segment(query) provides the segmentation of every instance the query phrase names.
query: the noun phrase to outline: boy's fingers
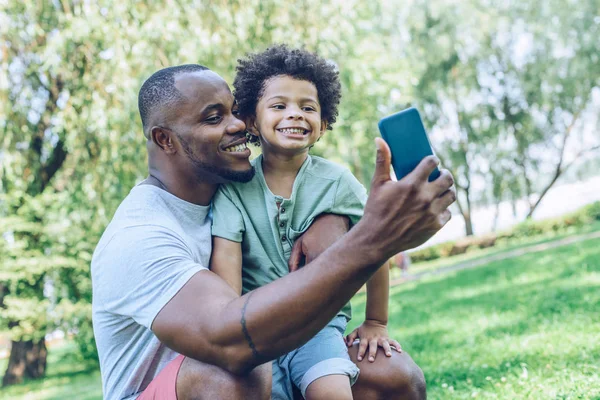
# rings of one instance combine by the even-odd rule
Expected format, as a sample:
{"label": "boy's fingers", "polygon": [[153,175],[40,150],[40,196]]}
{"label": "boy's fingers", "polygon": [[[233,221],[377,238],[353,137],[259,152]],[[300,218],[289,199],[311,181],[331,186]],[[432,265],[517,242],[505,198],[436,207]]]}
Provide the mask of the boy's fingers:
{"label": "boy's fingers", "polygon": [[352,345],[358,334],[356,329],[350,333],[347,337],[346,339],[347,341],[347,345],[350,347]]}
{"label": "boy's fingers", "polygon": [[374,362],[376,357],[378,346],[377,339],[372,339],[369,344],[369,360],[370,362]]}
{"label": "boy's fingers", "polygon": [[290,258],[289,256],[288,264],[289,272],[293,272],[297,270],[299,266],[300,261],[302,257],[302,251],[301,240],[296,240],[292,248]]}
{"label": "boy's fingers", "polygon": [[362,361],[363,358],[366,352],[368,345],[368,341],[363,339],[360,340],[360,342],[357,357],[358,361]]}
{"label": "boy's fingers", "polygon": [[387,340],[382,340],[381,346],[383,349],[387,357],[391,357],[392,354],[390,344]]}
{"label": "boy's fingers", "polygon": [[400,344],[400,343],[395,340],[390,340],[391,347],[392,346],[393,346],[397,352],[401,353],[402,352],[402,348]]}
{"label": "boy's fingers", "polygon": [[386,181],[390,179],[390,174],[391,154],[390,150],[388,146],[382,138],[376,138],[375,141],[377,148],[375,171],[372,180],[371,187],[375,186],[381,182]]}

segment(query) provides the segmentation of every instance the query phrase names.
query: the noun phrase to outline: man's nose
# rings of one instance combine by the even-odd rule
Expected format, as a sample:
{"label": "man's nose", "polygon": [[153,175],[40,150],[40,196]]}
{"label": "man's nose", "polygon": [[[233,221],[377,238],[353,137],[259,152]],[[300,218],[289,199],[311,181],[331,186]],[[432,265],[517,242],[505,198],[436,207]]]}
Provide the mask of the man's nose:
{"label": "man's nose", "polygon": [[234,117],[227,127],[227,133],[232,134],[234,134],[246,130],[246,126],[245,122],[240,119],[236,117]]}

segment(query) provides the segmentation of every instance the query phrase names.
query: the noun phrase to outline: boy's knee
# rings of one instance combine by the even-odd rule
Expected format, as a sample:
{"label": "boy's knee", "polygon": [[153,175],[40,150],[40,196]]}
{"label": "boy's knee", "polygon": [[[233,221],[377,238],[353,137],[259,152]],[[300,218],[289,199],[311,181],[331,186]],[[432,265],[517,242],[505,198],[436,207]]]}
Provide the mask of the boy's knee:
{"label": "boy's knee", "polygon": [[222,398],[235,400],[240,399],[269,399],[271,392],[271,372],[270,363],[259,366],[246,375],[242,376],[235,375],[218,367],[202,363],[186,358],[177,379],[177,397],[181,400],[191,400],[214,399]]}

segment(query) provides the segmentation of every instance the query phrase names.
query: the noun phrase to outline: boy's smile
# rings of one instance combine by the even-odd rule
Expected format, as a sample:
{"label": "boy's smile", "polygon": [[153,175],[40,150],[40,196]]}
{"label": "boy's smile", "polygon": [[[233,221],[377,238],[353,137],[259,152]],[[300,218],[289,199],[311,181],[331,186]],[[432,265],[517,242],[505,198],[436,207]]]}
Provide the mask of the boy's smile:
{"label": "boy's smile", "polygon": [[286,75],[273,77],[266,82],[262,95],[256,107],[256,120],[250,123],[252,133],[260,137],[263,151],[293,156],[306,152],[319,138],[326,128],[326,123],[321,120],[321,110],[316,87],[312,82],[296,79]]}

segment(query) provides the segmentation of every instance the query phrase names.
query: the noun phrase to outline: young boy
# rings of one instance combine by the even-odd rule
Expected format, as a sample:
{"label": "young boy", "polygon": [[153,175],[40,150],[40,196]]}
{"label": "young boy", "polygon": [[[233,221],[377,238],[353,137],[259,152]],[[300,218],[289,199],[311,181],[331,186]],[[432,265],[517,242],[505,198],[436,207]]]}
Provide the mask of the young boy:
{"label": "young boy", "polygon": [[[308,151],[327,129],[331,129],[336,119],[341,90],[337,72],[331,64],[309,52],[278,45],[239,61],[234,85],[240,116],[246,121],[251,141],[261,145],[262,155],[252,161],[257,173],[249,183],[221,185],[213,201],[213,245],[211,269],[225,280],[239,293],[245,293],[288,274],[288,261],[294,240],[304,232],[320,213],[346,214],[354,225],[361,218],[367,197],[366,190],[348,170],[319,157],[309,156]],[[391,346],[400,351],[400,345],[387,335],[389,269],[382,266],[367,284],[368,297],[365,322],[344,340],[343,335],[351,312],[349,303],[321,332],[303,346],[273,361],[273,399],[293,399],[292,385],[296,385],[306,399],[352,399],[351,385],[357,380],[359,370],[350,360],[347,349],[356,338],[360,337],[359,360],[368,352],[369,361],[374,361],[378,345],[391,357]],[[235,146],[231,151],[247,151],[245,145]],[[302,310],[290,310],[291,315]]]}

